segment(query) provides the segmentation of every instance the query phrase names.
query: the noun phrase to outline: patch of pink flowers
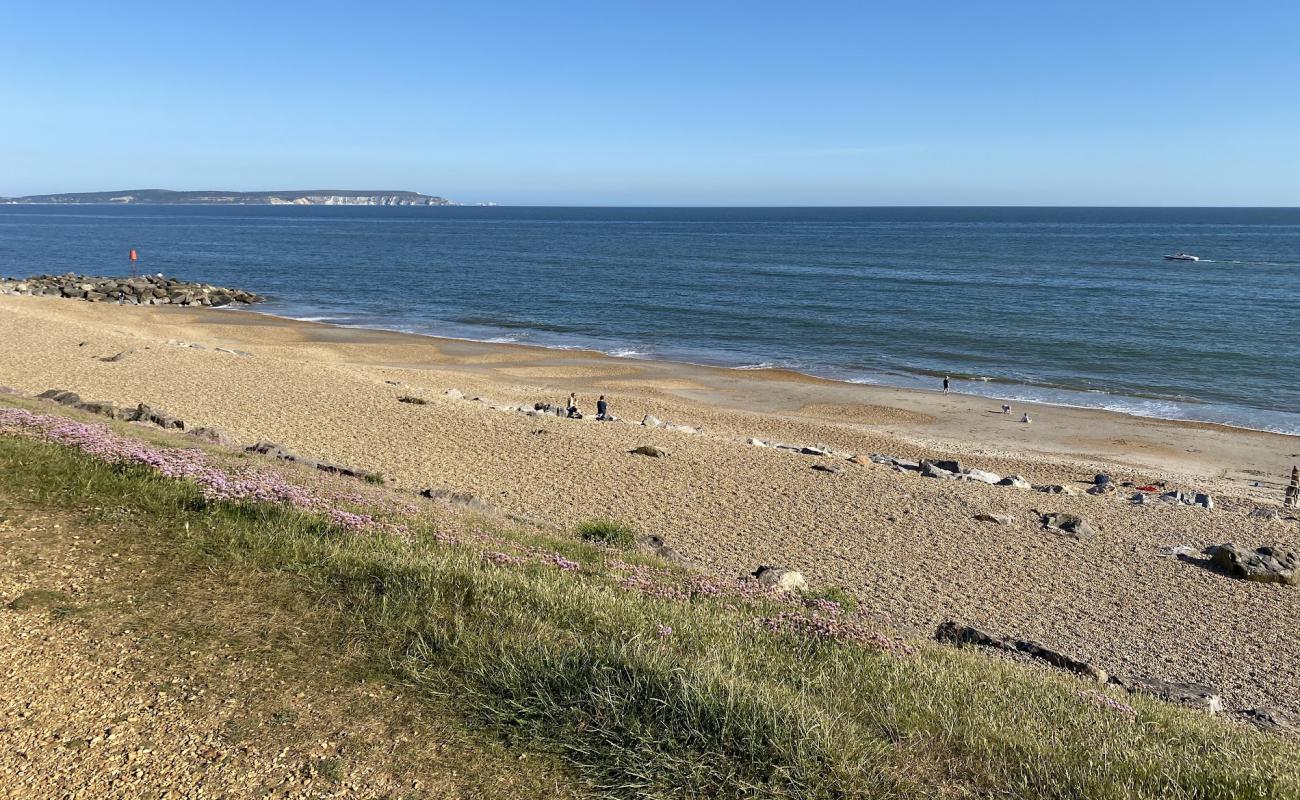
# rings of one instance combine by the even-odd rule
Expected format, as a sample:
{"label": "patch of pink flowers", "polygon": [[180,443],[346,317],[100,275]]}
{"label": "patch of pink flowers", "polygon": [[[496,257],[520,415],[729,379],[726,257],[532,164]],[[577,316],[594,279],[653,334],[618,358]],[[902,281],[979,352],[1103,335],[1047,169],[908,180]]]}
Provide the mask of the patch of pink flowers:
{"label": "patch of pink flowers", "polygon": [[578,570],[580,566],[578,562],[566,558],[558,553],[550,553],[543,557],[543,561],[553,565],[564,571],[574,571]]}
{"label": "patch of pink flowers", "polygon": [[526,563],[526,559],[522,557],[502,552],[495,551],[484,554],[484,559],[490,563],[500,566],[521,566]]}
{"label": "patch of pink flowers", "polygon": [[210,500],[267,502],[284,504],[298,509],[322,512],[339,526],[351,530],[367,528],[375,522],[373,517],[336,507],[319,495],[301,486],[291,483],[278,473],[269,470],[245,469],[227,471],[214,464],[206,453],[199,449],[162,448],[113,433],[107,426],[87,424],[52,415],[37,414],[23,409],[0,408],[0,433],[35,438],[66,446],[111,464],[129,464],[147,467],[168,478],[192,481],[200,487],[205,498]]}
{"label": "patch of pink flowers", "polygon": [[1077,693],[1081,699],[1114,711],[1126,717],[1136,717],[1137,713],[1134,708],[1104,693],[1096,691],[1081,691]]}
{"label": "patch of pink flowers", "polygon": [[671,636],[673,632],[672,628],[660,622],[661,623],[656,623],[656,633],[659,639],[665,639]]}

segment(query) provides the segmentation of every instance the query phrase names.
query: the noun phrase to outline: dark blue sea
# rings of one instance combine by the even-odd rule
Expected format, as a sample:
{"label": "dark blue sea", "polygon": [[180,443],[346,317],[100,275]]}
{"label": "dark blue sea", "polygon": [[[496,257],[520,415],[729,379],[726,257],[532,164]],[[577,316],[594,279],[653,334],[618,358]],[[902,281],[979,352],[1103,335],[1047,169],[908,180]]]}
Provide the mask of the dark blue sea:
{"label": "dark blue sea", "polygon": [[[143,270],[249,289],[273,298],[261,311],[291,317],[452,337],[598,350],[628,358],[674,359],[747,369],[776,365],[838,380],[934,388],[946,372],[961,392],[1111,409],[1140,415],[1201,420],[1300,434],[1300,209],[842,208],[815,209],[218,207],[192,206],[14,206],[0,206],[0,274],[62,273],[125,274],[129,248],[139,249]],[[1198,263],[1164,261],[1161,255],[1181,250],[1201,256]]]}

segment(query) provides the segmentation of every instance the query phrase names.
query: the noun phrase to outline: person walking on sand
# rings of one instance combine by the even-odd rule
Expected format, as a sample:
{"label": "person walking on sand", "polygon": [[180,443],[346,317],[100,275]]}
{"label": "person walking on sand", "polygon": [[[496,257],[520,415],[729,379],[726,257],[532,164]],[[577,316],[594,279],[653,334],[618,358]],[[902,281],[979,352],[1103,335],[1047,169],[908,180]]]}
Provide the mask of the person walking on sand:
{"label": "person walking on sand", "polygon": [[608,404],[604,395],[599,395],[597,403],[597,409],[596,420],[603,421],[608,418]]}
{"label": "person walking on sand", "polygon": [[945,375],[942,382],[943,390],[944,395],[950,392],[950,380],[949,376]]}

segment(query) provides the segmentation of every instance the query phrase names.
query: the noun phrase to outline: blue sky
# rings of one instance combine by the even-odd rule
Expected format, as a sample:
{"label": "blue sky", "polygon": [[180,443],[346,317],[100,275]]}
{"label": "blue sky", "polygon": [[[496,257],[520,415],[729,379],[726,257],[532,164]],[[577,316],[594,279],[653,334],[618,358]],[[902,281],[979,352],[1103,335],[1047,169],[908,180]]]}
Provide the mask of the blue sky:
{"label": "blue sky", "polygon": [[1300,4],[1293,2],[767,2],[372,2],[71,3],[14,1],[0,11],[0,195],[128,188],[402,188],[464,200],[524,204],[838,205],[1300,205]]}

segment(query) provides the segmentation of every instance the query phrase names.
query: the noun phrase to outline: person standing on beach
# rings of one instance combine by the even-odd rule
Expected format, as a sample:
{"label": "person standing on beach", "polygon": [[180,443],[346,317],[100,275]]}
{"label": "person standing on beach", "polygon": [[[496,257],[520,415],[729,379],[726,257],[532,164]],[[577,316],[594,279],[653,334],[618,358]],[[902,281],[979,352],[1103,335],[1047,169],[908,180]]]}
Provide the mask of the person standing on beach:
{"label": "person standing on beach", "polygon": [[950,380],[949,376],[945,375],[943,379],[943,393],[947,394],[950,390]]}
{"label": "person standing on beach", "polygon": [[608,404],[604,395],[599,395],[597,403],[597,410],[596,419],[600,421],[606,420],[608,416]]}

